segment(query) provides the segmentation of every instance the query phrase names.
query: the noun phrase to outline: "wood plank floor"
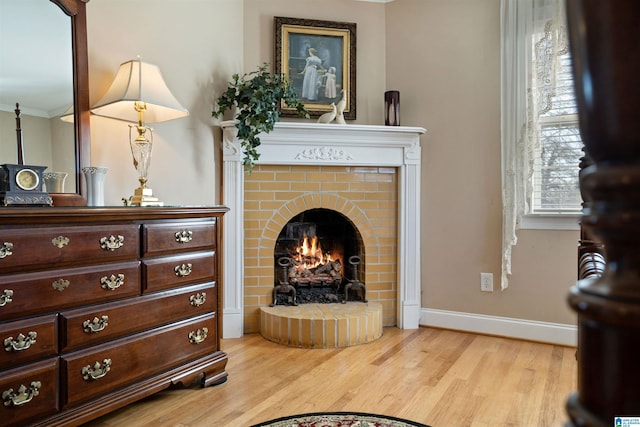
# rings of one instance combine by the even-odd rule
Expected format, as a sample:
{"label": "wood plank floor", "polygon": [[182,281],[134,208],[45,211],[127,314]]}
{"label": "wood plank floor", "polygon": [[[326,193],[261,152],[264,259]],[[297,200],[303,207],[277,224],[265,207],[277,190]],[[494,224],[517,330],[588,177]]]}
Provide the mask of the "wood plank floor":
{"label": "wood plank floor", "polygon": [[382,338],[372,343],[341,349],[298,349],[275,344],[255,334],[236,339],[223,340],[222,347],[229,355],[228,380],[225,384],[205,389],[167,390],[89,423],[85,427],[142,426],[166,427],[245,427],[263,421],[291,414],[322,411],[357,411],[391,415],[425,423],[433,427],[498,426],[530,427],[545,426],[562,426],[567,419],[563,405],[569,393],[577,388],[575,348],[429,328],[410,330],[385,328]]}

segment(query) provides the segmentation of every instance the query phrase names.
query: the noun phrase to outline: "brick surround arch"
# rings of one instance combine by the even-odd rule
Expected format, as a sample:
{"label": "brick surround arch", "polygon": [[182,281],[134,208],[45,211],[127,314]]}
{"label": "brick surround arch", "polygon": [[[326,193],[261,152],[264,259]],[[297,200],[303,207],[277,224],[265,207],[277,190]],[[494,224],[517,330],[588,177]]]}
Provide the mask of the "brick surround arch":
{"label": "brick surround arch", "polygon": [[[293,166],[259,165],[253,173],[245,177],[245,207],[244,212],[245,246],[244,333],[259,332],[259,308],[271,304],[274,281],[274,249],[276,240],[281,230],[293,217],[307,210],[320,208],[333,210],[342,214],[353,224],[360,234],[365,250],[365,256],[367,296],[369,300],[381,302],[383,309],[383,325],[388,326],[396,325],[397,273],[397,241],[395,237],[397,228],[397,168],[322,166]],[[309,187],[317,190],[308,193]]]}

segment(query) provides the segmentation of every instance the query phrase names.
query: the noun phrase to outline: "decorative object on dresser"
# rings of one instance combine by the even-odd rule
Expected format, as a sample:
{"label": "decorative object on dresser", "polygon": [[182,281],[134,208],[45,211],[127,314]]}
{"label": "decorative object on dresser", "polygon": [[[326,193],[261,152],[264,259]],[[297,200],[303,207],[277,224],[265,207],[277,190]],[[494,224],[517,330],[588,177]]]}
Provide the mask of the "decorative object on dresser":
{"label": "decorative object on dresser", "polygon": [[234,112],[234,123],[237,130],[237,137],[241,142],[243,154],[243,165],[250,172],[259,156],[257,149],[260,143],[259,133],[269,133],[280,119],[280,109],[282,104],[294,109],[299,117],[310,118],[303,104],[297,100],[297,95],[290,81],[282,74],[274,74],[267,71],[268,63],[264,63],[255,71],[242,75],[234,74],[225,91],[217,100],[217,109],[211,113],[214,118],[221,118],[228,111]]}
{"label": "decorative object on dresser", "polygon": [[6,206],[11,205],[37,205],[41,206],[53,204],[53,200],[43,189],[43,173],[47,166],[39,166],[25,165],[24,158],[20,112],[19,104],[16,103],[15,113],[17,146],[17,164],[4,164],[0,165],[0,202]]}
{"label": "decorative object on dresser", "polygon": [[82,171],[85,178],[87,189],[87,206],[104,206],[104,187],[106,175],[109,168],[92,166],[83,168]]}
{"label": "decorative object on dresser", "polygon": [[220,350],[221,300],[219,273],[221,221],[227,207],[137,208],[126,207],[90,208],[16,208],[0,210],[0,340],[4,349],[0,354],[0,417],[3,426],[59,426],[80,424],[171,386],[214,385],[226,381],[227,355]]}
{"label": "decorative object on dresser", "polygon": [[68,172],[44,172],[43,177],[45,187],[48,192],[63,193],[65,181],[68,175]]}
{"label": "decorative object on dresser", "polygon": [[104,96],[90,109],[94,114],[111,118],[133,122],[137,120],[137,125],[129,125],[130,131],[130,144],[134,166],[138,173],[139,186],[126,204],[134,206],[162,206],[163,202],[153,196],[152,189],[147,187],[148,171],[150,164],[153,145],[153,130],[144,124],[146,111],[146,121],[152,123],[162,122],[188,116],[188,112],[177,100],[169,90],[157,66],[143,62],[139,58],[121,64],[114,80]]}

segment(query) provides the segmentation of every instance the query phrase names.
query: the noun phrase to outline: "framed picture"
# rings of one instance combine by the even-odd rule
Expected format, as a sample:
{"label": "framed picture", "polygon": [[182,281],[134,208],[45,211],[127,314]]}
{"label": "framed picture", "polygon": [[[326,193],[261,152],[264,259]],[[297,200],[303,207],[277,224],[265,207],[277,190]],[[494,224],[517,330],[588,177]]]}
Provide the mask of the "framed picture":
{"label": "framed picture", "polygon": [[[333,103],[337,105],[345,96],[346,105],[343,111],[344,119],[356,120],[356,23],[350,23],[281,17],[275,17],[275,72],[283,74],[290,79],[301,101],[312,116],[319,116],[331,110]],[[296,111],[281,104],[281,114],[285,116],[296,116]]]}

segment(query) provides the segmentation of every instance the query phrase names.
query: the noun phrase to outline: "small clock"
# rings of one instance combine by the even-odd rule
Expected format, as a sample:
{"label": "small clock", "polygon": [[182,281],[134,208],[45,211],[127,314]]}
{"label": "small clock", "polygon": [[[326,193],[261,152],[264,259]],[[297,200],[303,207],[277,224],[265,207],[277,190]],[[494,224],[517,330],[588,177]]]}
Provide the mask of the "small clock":
{"label": "small clock", "polygon": [[15,177],[16,181],[16,185],[21,189],[26,191],[30,191],[36,189],[40,183],[40,179],[38,173],[33,170],[28,168],[25,168],[18,171]]}
{"label": "small clock", "polygon": [[8,164],[0,165],[0,203],[6,206],[13,205],[30,205],[34,206],[53,205],[52,199],[47,192],[42,191],[42,186],[43,182],[42,177],[43,171],[47,168],[44,166],[36,166]]}

